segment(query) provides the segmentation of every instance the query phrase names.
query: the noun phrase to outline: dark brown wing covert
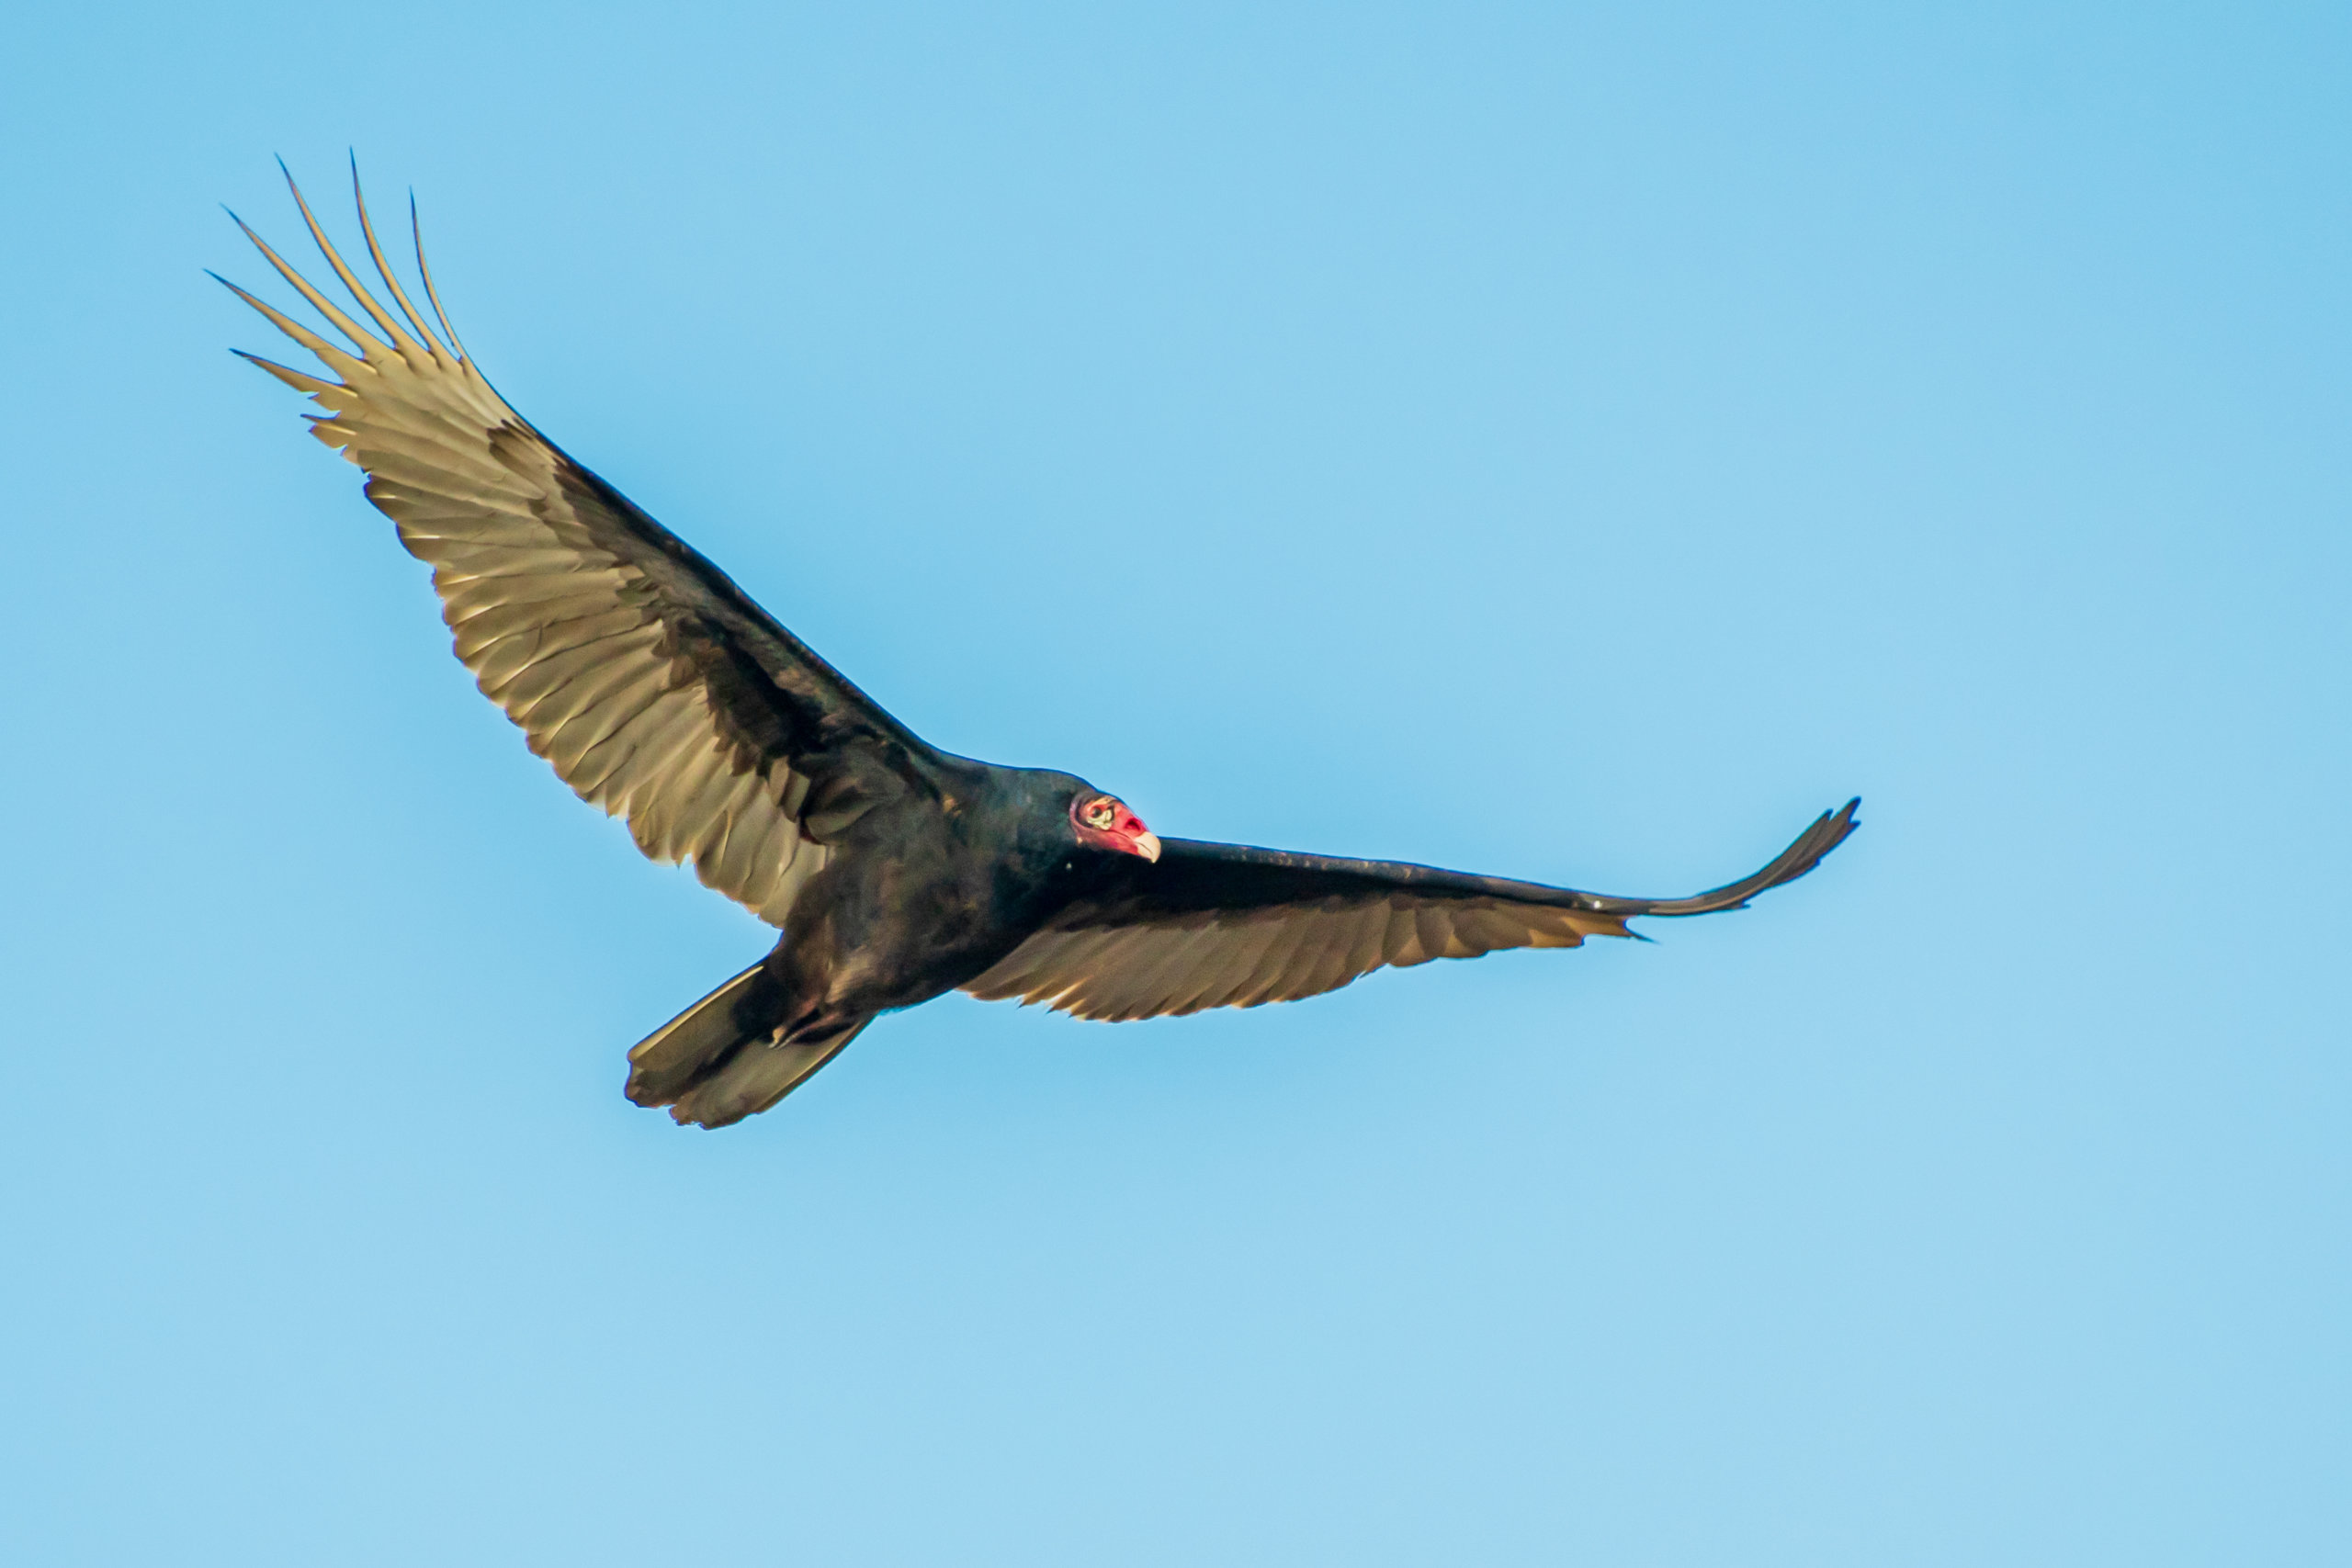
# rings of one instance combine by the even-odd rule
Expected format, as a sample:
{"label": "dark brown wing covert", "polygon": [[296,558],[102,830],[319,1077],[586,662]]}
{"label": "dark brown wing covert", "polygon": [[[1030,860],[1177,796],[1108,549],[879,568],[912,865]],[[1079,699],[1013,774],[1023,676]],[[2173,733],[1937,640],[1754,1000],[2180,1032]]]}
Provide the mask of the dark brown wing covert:
{"label": "dark brown wing covert", "polygon": [[1690,916],[1738,908],[1758,894],[1803,875],[1857,827],[1858,801],[1823,816],[1770,863],[1747,878],[1692,897],[1663,900],[1621,897],[1403,863],[1354,861],[1169,839],[1159,864],[1125,864],[1114,890],[1071,906],[965,989],[986,999],[1020,998],[1090,1019],[1112,1021],[1302,998],[1337,988],[1375,969],[1519,948],[1574,947],[1593,935],[1630,936],[1625,920],[1641,916]]}

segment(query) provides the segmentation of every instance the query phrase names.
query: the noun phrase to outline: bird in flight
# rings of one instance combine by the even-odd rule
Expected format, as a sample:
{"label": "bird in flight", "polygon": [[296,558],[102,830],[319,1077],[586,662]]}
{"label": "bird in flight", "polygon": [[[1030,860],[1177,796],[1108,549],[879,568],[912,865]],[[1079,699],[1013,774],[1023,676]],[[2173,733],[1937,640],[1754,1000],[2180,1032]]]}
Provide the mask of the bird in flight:
{"label": "bird in flight", "polygon": [[1855,829],[1858,800],[1821,816],[1765,868],[1729,885],[1685,898],[1628,898],[1406,863],[1351,860],[1154,835],[1123,799],[1068,773],[990,765],[927,744],[795,637],[699,553],[547,439],[494,391],[448,326],[411,215],[419,276],[437,335],[400,284],[369,221],[354,170],[360,230],[386,299],[369,292],[288,181],[322,257],[368,321],[363,325],[237,220],[273,268],[350,344],[347,348],[223,278],[225,285],[324,366],[328,378],[239,353],[321,407],[311,432],[366,472],[365,493],[431,572],[458,657],[568,785],[626,824],[649,858],[678,863],[782,932],[773,950],[632,1048],[627,1096],[685,1122],[718,1128],[769,1108],[842,1050],[876,1016],[954,991],[1038,1003],[1090,1020],[1124,1021],[1310,998],[1380,968],[1631,934],[1627,919],[1724,911],[1808,872]]}

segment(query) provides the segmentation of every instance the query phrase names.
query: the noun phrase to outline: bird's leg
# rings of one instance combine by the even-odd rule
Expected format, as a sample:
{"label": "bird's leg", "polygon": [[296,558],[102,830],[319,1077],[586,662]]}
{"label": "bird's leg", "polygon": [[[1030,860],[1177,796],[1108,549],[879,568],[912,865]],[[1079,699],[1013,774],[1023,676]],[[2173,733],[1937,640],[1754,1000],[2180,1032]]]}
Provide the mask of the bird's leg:
{"label": "bird's leg", "polygon": [[859,1029],[874,1016],[871,1011],[852,1010],[826,1004],[815,1004],[777,1027],[770,1043],[778,1047],[819,1046]]}

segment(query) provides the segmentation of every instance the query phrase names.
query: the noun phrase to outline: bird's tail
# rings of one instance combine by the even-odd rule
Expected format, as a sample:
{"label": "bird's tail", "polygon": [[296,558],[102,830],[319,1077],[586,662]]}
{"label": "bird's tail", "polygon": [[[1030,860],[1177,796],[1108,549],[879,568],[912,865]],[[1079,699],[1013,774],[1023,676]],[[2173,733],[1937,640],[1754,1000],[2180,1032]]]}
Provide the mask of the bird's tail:
{"label": "bird's tail", "polygon": [[674,1121],[714,1129],[770,1108],[845,1047],[868,1020],[815,1037],[785,1038],[779,1017],[782,998],[762,963],[737,975],[631,1049],[627,1097],[642,1107],[669,1106]]}

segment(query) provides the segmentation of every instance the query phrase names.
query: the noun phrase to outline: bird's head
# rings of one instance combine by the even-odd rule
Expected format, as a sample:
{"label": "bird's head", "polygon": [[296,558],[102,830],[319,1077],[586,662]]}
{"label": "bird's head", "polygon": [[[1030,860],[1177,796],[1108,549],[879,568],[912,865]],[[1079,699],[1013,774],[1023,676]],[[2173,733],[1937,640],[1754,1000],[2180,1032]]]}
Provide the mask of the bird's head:
{"label": "bird's head", "polygon": [[1069,806],[1069,819],[1080,844],[1102,850],[1139,856],[1153,863],[1160,857],[1160,841],[1122,800],[1091,789],[1080,790]]}

